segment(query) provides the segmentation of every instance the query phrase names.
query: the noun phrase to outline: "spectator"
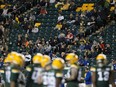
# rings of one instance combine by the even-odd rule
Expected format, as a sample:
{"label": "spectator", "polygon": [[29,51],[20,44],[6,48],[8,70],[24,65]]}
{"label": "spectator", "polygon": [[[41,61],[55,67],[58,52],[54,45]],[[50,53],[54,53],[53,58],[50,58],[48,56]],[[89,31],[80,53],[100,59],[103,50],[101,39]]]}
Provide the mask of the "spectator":
{"label": "spectator", "polygon": [[31,21],[35,21],[36,17],[34,16],[36,15],[30,14],[29,20]]}
{"label": "spectator", "polygon": [[55,5],[55,7],[61,10],[61,7],[63,7],[64,3],[63,1],[58,1]]}
{"label": "spectator", "polygon": [[66,36],[67,39],[73,39],[74,36],[69,30]]}
{"label": "spectator", "polygon": [[68,9],[68,10],[73,11],[75,11],[77,7],[76,6],[75,2],[72,0],[70,3],[70,5]]}
{"label": "spectator", "polygon": [[32,29],[32,26],[30,25],[28,25],[27,29],[27,33],[31,33]]}
{"label": "spectator", "polygon": [[84,44],[85,46],[86,41],[84,37],[81,37],[80,40],[80,44]]}
{"label": "spectator", "polygon": [[65,60],[66,53],[62,51],[61,55],[61,59],[62,58]]}
{"label": "spectator", "polygon": [[65,34],[64,33],[60,33],[58,36],[58,41],[61,42],[65,42]]}
{"label": "spectator", "polygon": [[60,55],[62,52],[66,52],[66,44],[61,44],[61,48],[60,46],[59,50]]}
{"label": "spectator", "polygon": [[45,47],[44,45],[45,54],[47,54],[47,56],[50,52],[52,48],[50,44],[48,43],[50,42],[46,42]]}
{"label": "spectator", "polygon": [[101,51],[104,52],[105,48],[105,44],[103,40],[104,39],[100,39],[100,43],[99,46]]}
{"label": "spectator", "polygon": [[90,18],[92,19],[88,21],[87,25],[90,26],[94,24],[95,24],[95,18],[93,17]]}
{"label": "spectator", "polygon": [[84,51],[85,46],[82,42],[79,47],[80,51]]}
{"label": "spectator", "polygon": [[80,24],[79,18],[77,16],[75,19],[74,25],[79,26]]}
{"label": "spectator", "polygon": [[55,27],[55,29],[61,30],[62,28],[62,23],[60,22],[59,21]]}
{"label": "spectator", "polygon": [[56,0],[50,0],[49,2],[51,3],[55,3]]}
{"label": "spectator", "polygon": [[56,40],[55,39],[50,37],[50,38],[49,42],[52,47],[55,46],[56,42]]}
{"label": "spectator", "polygon": [[89,66],[90,64],[88,57],[85,55],[84,64],[84,66]]}
{"label": "spectator", "polygon": [[56,53],[52,53],[52,59],[53,61],[56,57],[57,59],[57,57]]}
{"label": "spectator", "polygon": [[8,9],[5,7],[3,10],[2,16],[3,14],[3,16],[7,16]]}
{"label": "spectator", "polygon": [[85,49],[87,50],[91,50],[91,44],[87,42],[85,45]]}
{"label": "spectator", "polygon": [[32,53],[36,53],[39,52],[43,53],[43,49],[44,49],[42,44],[40,43],[39,43],[35,45],[33,49],[34,52]]}
{"label": "spectator", "polygon": [[18,35],[17,46],[21,47],[22,43],[22,35],[20,34]]}
{"label": "spectator", "polygon": [[79,31],[78,29],[80,37],[84,37],[85,35],[85,31],[83,27],[84,26],[80,26]]}
{"label": "spectator", "polygon": [[71,13],[69,17],[69,20],[66,22],[69,24],[73,24],[75,22],[74,15]]}
{"label": "spectator", "polygon": [[63,17],[60,13],[58,17],[58,22],[62,22],[64,19],[64,15]]}
{"label": "spectator", "polygon": [[40,15],[41,15],[45,16],[47,13],[47,12],[46,8],[42,7],[41,6]]}
{"label": "spectator", "polygon": [[97,54],[96,50],[95,52],[94,49],[91,49],[91,57],[92,59],[96,58]]}
{"label": "spectator", "polygon": [[48,5],[47,0],[41,0],[40,2],[40,6],[43,7],[47,7]]}
{"label": "spectator", "polygon": [[78,46],[79,44],[79,36],[77,34],[76,37],[74,39],[73,44]]}
{"label": "spectator", "polygon": [[32,56],[27,52],[26,51],[25,58],[26,58],[25,61],[25,66],[28,66],[30,64]]}
{"label": "spectator", "polygon": [[106,44],[105,51],[104,49],[105,52],[103,53],[107,54],[111,54],[111,48],[109,44]]}
{"label": "spectator", "polygon": [[68,26],[65,20],[64,20],[62,24],[62,26],[61,30],[67,30]]}
{"label": "spectator", "polygon": [[74,36],[69,30],[66,36],[66,38],[67,42],[71,42],[73,40]]}
{"label": "spectator", "polygon": [[27,39],[25,42],[25,47],[28,47],[29,45],[29,41]]}
{"label": "spectator", "polygon": [[32,30],[32,33],[38,33],[39,29],[38,31],[38,27],[35,26]]}
{"label": "spectator", "polygon": [[66,2],[61,9],[62,10],[68,10],[70,5],[69,1],[67,0],[66,1]]}

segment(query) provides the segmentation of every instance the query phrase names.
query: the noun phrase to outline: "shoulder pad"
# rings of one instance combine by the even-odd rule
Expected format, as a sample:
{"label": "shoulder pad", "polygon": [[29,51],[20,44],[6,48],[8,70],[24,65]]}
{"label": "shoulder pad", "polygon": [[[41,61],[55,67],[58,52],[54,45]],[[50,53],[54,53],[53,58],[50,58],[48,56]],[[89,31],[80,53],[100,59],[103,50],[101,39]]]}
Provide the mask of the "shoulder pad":
{"label": "shoulder pad", "polygon": [[96,70],[96,68],[95,67],[91,67],[90,70],[91,71],[95,72]]}
{"label": "shoulder pad", "polygon": [[59,72],[60,73],[56,73],[56,77],[63,77],[63,74]]}
{"label": "shoulder pad", "polygon": [[12,69],[11,72],[14,73],[19,73],[20,71],[16,69]]}
{"label": "shoulder pad", "polygon": [[26,67],[26,70],[30,72],[32,69],[30,67]]}
{"label": "shoulder pad", "polygon": [[66,70],[70,69],[70,67],[65,67],[64,70]]}
{"label": "shoulder pad", "polygon": [[73,64],[72,66],[71,64],[71,68],[79,68],[77,66]]}
{"label": "shoulder pad", "polygon": [[0,73],[4,73],[4,70],[0,70]]}

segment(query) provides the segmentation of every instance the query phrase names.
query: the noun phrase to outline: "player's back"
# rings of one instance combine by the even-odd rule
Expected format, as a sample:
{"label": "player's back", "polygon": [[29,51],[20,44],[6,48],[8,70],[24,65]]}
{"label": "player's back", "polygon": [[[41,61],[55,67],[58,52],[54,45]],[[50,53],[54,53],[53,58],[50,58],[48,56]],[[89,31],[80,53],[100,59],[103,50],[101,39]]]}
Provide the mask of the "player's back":
{"label": "player's back", "polygon": [[44,87],[55,87],[56,83],[56,75],[55,70],[51,69],[47,71],[44,71],[43,74],[43,79],[44,81],[43,80]]}
{"label": "player's back", "polygon": [[42,86],[38,84],[38,77],[42,71],[42,69],[39,64],[32,64],[26,67],[26,76],[27,78],[26,87],[39,87],[37,86],[41,87]]}

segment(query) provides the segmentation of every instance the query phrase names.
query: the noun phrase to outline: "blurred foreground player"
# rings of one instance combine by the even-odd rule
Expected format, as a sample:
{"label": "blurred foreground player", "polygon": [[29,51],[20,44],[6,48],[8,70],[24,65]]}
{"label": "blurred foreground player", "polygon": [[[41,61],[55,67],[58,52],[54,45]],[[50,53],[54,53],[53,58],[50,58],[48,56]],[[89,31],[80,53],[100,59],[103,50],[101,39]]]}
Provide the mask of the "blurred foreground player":
{"label": "blurred foreground player", "polygon": [[33,64],[30,64],[30,65],[26,67],[26,80],[27,78],[26,83],[26,87],[43,87],[42,80],[42,73],[43,69],[42,71],[41,63],[43,56],[41,53],[37,53],[33,58],[32,60]]}
{"label": "blurred foreground player", "polygon": [[11,69],[13,65],[11,64],[13,64],[13,60],[14,60],[17,55],[18,57],[18,53],[16,52],[12,52],[8,54],[4,61],[4,65],[3,65],[2,69],[0,69],[1,76],[4,83],[2,84],[6,87],[10,87],[11,79],[10,81],[11,75]]}
{"label": "blurred foreground player", "polygon": [[19,87],[20,82],[19,79],[19,78],[21,71],[22,73],[21,68],[24,67],[24,63],[25,59],[24,55],[20,54],[17,54],[12,61],[11,73],[10,80],[10,87]]}
{"label": "blurred foreground player", "polygon": [[51,62],[50,57],[46,55],[44,55],[44,58],[42,62],[42,66],[44,69],[43,77],[43,81],[44,87],[61,87],[62,78],[63,74],[62,72],[64,67],[64,60],[60,58],[58,58],[54,59],[52,63]]}
{"label": "blurred foreground player", "polygon": [[77,55],[73,53],[69,53],[68,55],[67,53],[66,60],[66,61],[69,67],[70,67],[66,75],[65,74],[65,78],[67,85],[66,87],[78,87],[79,83],[78,82],[81,78],[81,76],[79,72],[80,68],[77,63],[78,63],[78,56]]}

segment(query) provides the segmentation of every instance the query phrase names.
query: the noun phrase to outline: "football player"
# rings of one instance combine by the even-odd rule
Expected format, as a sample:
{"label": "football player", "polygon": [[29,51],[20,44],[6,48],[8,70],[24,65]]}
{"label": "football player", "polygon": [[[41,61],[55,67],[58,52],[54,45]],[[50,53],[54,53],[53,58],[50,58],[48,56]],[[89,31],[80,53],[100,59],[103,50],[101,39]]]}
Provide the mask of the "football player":
{"label": "football player", "polygon": [[107,60],[106,55],[102,54],[99,54],[96,58],[97,65],[96,66],[91,68],[92,74],[93,87],[109,87],[109,84],[112,84],[112,87],[114,87],[114,85],[113,81],[114,83],[113,78],[113,74],[112,67],[107,65]]}
{"label": "football player", "polygon": [[18,53],[14,52],[12,52],[8,54],[4,61],[4,65],[2,69],[0,70],[2,77],[3,81],[5,82],[4,86],[6,87],[10,87],[10,80],[11,72],[11,68],[12,62],[14,58]]}
{"label": "football player", "polygon": [[61,87],[62,78],[63,74],[62,73],[64,66],[64,60],[60,58],[55,58],[52,63],[51,65],[51,62],[50,57],[46,55],[44,55],[44,59],[42,61],[42,66],[44,69],[43,77],[43,81],[44,87]]}
{"label": "football player", "polygon": [[70,68],[68,70],[66,76],[65,74],[65,78],[67,85],[66,87],[78,87],[78,80],[82,79],[81,78],[81,77],[79,73],[78,59],[78,56],[77,55],[73,53],[69,53],[69,55],[68,53],[65,59],[67,63],[67,64]]}
{"label": "football player", "polygon": [[[37,53],[33,58],[32,60],[33,64],[30,64],[30,65],[26,67],[26,79],[27,77],[26,83],[26,87],[43,87],[42,80],[42,70],[43,72],[41,65],[41,63],[43,56],[41,53]],[[38,80],[38,78],[39,78],[39,79]]]}
{"label": "football player", "polygon": [[44,87],[47,87],[49,81],[48,78],[49,80],[48,76],[48,72],[51,68],[51,62],[52,64],[51,59],[48,55],[44,55],[42,60],[41,65],[44,71],[43,72],[43,83]]}
{"label": "football player", "polygon": [[10,87],[19,87],[19,77],[21,70],[22,67],[24,67],[24,63],[25,59],[24,55],[18,53],[14,58],[12,61],[11,73],[10,80]]}

